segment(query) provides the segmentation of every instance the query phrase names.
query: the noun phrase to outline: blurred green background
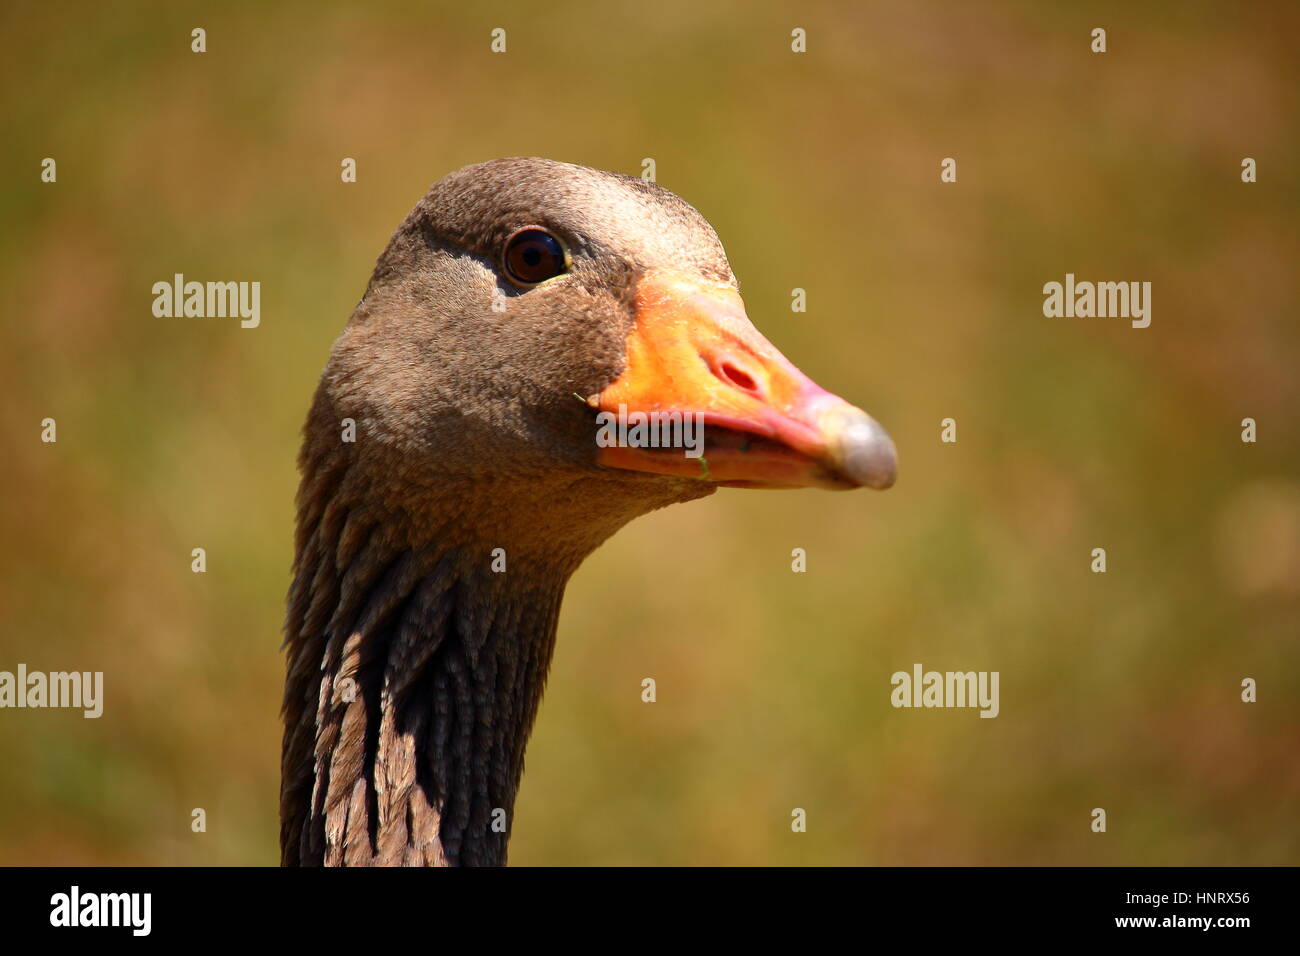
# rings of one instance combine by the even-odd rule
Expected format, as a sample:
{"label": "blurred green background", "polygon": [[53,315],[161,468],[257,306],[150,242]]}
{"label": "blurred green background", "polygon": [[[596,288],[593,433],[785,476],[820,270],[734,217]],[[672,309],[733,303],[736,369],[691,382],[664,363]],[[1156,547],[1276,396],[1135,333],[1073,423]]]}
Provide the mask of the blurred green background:
{"label": "blurred green background", "polygon": [[[0,863],[267,864],[276,863],[281,619],[290,566],[297,438],[319,372],[391,232],[432,181],[465,164],[508,155],[537,155],[635,174],[653,156],[660,182],[702,210],[724,240],[755,324],[816,381],[871,411],[900,447],[901,482],[886,494],[724,492],[635,522],[590,559],[570,585],[546,699],[530,748],[510,852],[513,864],[1300,864],[1300,384],[1296,4],[970,4],[565,3],[493,4],[5,4],[0,21],[4,146],[0,169],[4,493],[0,497],[0,668],[104,670],[105,713],[0,710]],[[1001,671],[1001,714],[891,709],[889,674],[912,666]],[[262,324],[153,318],[151,285],[174,275],[262,282]],[[1152,281],[1153,324],[1043,318],[1041,286],[1069,272],[1083,279]],[[1109,573],[1089,573],[1091,548],[1108,549]],[[940,184],[939,161],[957,158],[958,184]],[[659,703],[640,703],[642,677],[658,679]],[[790,833],[791,807],[808,810],[808,833]],[[359,182],[339,182],[342,157],[357,158]],[[57,158],[58,184],[38,181],[44,156]],[[1244,416],[1258,419],[1258,444],[1238,440]],[[489,52],[489,31],[507,28],[508,53]],[[958,420],[958,443],[940,444],[939,421]],[[1090,833],[1090,810],[1107,808],[1109,832]],[[1107,28],[1109,53],[1089,52],[1094,26]],[[1239,181],[1244,156],[1259,161],[1258,184]],[[44,417],[58,419],[58,444],[39,442]],[[807,549],[808,573],[790,573],[791,548]],[[207,548],[208,573],[190,572],[190,550]],[[807,29],[808,53],[790,52],[791,28]],[[1246,676],[1259,681],[1259,703],[1238,700]],[[208,53],[189,52],[193,27],[207,29]],[[807,289],[808,313],[790,312],[792,288]],[[189,831],[193,807],[208,811],[207,833]]]}

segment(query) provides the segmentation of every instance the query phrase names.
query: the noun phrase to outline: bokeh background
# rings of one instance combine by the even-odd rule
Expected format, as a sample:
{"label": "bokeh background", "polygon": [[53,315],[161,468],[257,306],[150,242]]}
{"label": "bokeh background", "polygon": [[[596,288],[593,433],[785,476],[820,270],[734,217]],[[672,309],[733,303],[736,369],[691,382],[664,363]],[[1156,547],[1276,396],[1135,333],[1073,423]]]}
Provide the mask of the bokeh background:
{"label": "bokeh background", "polygon": [[[5,4],[0,15],[0,259],[3,492],[0,496],[0,668],[104,670],[107,708],[99,721],[68,711],[0,711],[0,863],[269,864],[276,862],[281,618],[290,564],[297,438],[317,376],[392,230],[433,180],[467,163],[508,155],[544,156],[635,174],[653,156],[660,182],[700,208],[724,240],[756,325],[811,376],[885,422],[900,446],[901,482],[886,494],[726,492],[636,521],[590,559],[570,585],[546,699],[530,748],[510,852],[513,864],[1300,864],[1300,386],[1297,6],[1291,2],[810,4],[553,2],[542,4]],[[1000,670],[1002,714],[891,709],[889,675],[916,662],[938,670]],[[1041,285],[1070,271],[1082,279],[1152,281],[1153,324],[1043,318]],[[262,324],[153,318],[151,285],[174,275],[262,282]],[[1089,572],[1091,548],[1108,549],[1109,573]],[[958,184],[940,184],[939,161],[957,158]],[[642,677],[658,679],[659,703],[640,703]],[[1258,680],[1259,703],[1239,702],[1241,678]],[[489,52],[491,28],[507,28],[508,53]],[[43,157],[57,158],[58,184],[38,181]],[[341,158],[357,158],[359,182],[340,183]],[[942,418],[958,420],[958,443],[939,443]],[[1244,416],[1259,421],[1258,444],[1239,441]],[[208,573],[190,572],[191,548],[207,548]],[[1092,834],[1089,812],[1106,807],[1110,831]],[[1244,156],[1258,160],[1258,184],[1239,181]],[[808,833],[790,832],[791,808],[808,810]],[[58,420],[58,444],[39,442],[44,417]],[[808,53],[790,52],[791,28],[807,29]],[[193,27],[207,29],[208,53],[189,52]],[[808,550],[808,573],[790,573],[793,547]],[[1108,29],[1108,53],[1089,52],[1095,26]],[[808,313],[790,312],[792,288],[807,289]],[[208,811],[207,833],[190,832],[193,807]]]}

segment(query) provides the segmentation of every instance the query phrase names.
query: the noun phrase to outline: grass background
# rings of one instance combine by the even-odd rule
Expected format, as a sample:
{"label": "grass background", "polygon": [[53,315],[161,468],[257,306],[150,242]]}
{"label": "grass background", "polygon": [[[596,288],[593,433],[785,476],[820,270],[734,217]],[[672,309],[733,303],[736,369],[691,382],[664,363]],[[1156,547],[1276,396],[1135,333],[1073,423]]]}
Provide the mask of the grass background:
{"label": "grass background", "polygon": [[[269,864],[276,862],[281,619],[290,563],[297,437],[316,378],[391,231],[433,180],[469,162],[531,154],[632,173],[653,156],[660,182],[701,209],[725,242],[755,324],[814,379],[874,413],[900,447],[901,482],[885,495],[729,491],[637,521],[591,558],[570,584],[555,661],[517,807],[514,864],[1300,864],[1300,478],[1297,293],[1298,9],[1294,3],[1066,4],[557,3],[537,4],[6,4],[0,14],[0,254],[3,492],[0,496],[0,669],[104,670],[106,714],[96,722],[69,711],[0,711],[0,863]],[[1001,671],[1002,715],[891,709],[888,675],[920,661],[928,668]],[[175,274],[262,282],[262,322],[154,319],[150,286]],[[1069,272],[1083,279],[1152,281],[1153,324],[1043,318],[1041,285]],[[1091,548],[1108,549],[1109,573],[1089,573]],[[958,159],[958,184],[939,183],[939,161]],[[660,702],[641,704],[639,682],[656,676]],[[939,443],[939,421],[957,418],[959,442]],[[1243,156],[1259,161],[1259,183],[1239,182]],[[489,52],[489,30],[507,28],[508,53]],[[791,548],[808,550],[808,574],[790,573]],[[357,158],[359,182],[339,182],[342,157]],[[57,158],[58,184],[38,181],[44,156]],[[1238,440],[1244,416],[1259,421],[1258,444]],[[1238,701],[1245,676],[1259,681],[1259,703]],[[190,550],[207,548],[208,573],[190,573]],[[58,419],[58,444],[39,442],[44,417]],[[789,311],[793,287],[808,289],[807,314]],[[808,833],[789,832],[794,806],[808,810]],[[1110,814],[1105,836],[1088,830],[1095,806]],[[1089,52],[1095,26],[1108,29],[1108,53]],[[194,26],[207,29],[208,53],[189,52]],[[808,53],[790,53],[794,26],[808,30]],[[191,808],[206,808],[208,832],[190,832]]]}

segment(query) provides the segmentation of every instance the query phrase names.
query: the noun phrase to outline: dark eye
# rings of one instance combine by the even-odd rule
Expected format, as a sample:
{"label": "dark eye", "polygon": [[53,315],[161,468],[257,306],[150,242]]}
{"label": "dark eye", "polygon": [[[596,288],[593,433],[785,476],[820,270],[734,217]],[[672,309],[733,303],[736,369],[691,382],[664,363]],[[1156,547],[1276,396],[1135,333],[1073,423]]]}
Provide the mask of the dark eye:
{"label": "dark eye", "polygon": [[522,286],[531,286],[566,272],[568,266],[565,251],[558,239],[540,227],[530,226],[518,230],[507,239],[504,249],[503,262],[506,273],[513,282]]}

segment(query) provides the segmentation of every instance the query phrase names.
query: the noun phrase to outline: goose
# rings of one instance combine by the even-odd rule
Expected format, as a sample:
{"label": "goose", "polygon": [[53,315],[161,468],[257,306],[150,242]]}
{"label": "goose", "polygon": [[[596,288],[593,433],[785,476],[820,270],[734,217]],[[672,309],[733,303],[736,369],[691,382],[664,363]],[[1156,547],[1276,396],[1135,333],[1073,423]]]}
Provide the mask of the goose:
{"label": "goose", "polygon": [[[750,323],[722,245],[708,221],[674,193],[641,179],[538,158],[511,158],[470,165],[436,182],[400,225],[375,265],[367,290],[331,350],[303,430],[293,572],[286,614],[281,806],[282,865],[504,865],[526,743],[541,699],[566,582],[585,557],[626,523],[658,508],[707,496],[719,488],[887,488],[895,481],[895,446],[874,418],[811,382]],[[678,448],[595,441],[598,416],[673,413],[703,424],[704,453],[692,457]]]}

